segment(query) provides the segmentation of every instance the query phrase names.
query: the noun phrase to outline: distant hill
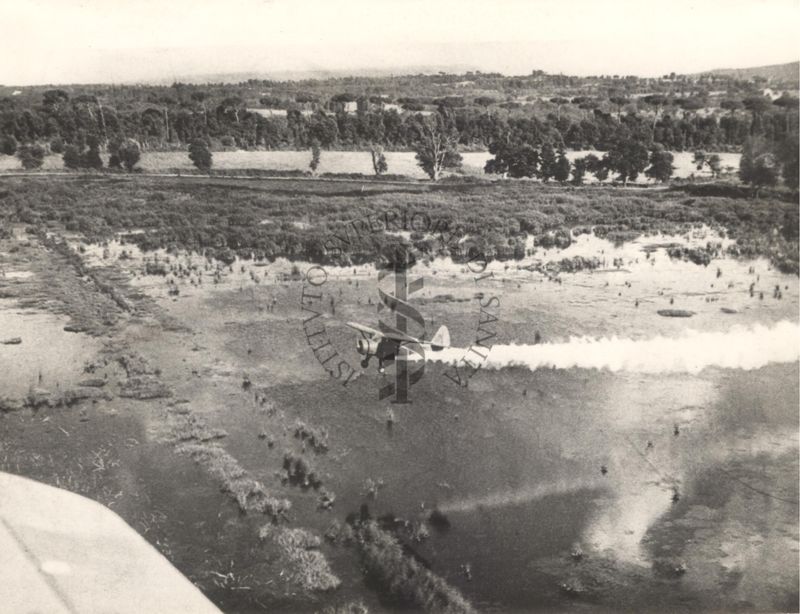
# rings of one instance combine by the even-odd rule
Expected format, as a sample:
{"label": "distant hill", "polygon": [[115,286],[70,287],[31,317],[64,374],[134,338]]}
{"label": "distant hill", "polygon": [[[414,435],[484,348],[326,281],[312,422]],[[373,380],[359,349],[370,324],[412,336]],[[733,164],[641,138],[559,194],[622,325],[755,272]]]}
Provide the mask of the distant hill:
{"label": "distant hill", "polygon": [[796,82],[799,80],[800,62],[792,62],[788,63],[748,68],[728,69],[713,69],[699,74],[729,77],[746,80],[757,77],[761,77],[773,81],[789,81]]}
{"label": "distant hill", "polygon": [[289,81],[324,80],[355,78],[363,77],[382,78],[404,75],[428,75],[441,73],[452,74],[461,74],[475,69],[472,65],[405,65],[390,69],[384,68],[369,68],[338,70],[287,70],[279,71],[216,73],[192,74],[150,81],[150,83],[160,85],[168,85],[176,81],[193,84],[214,83],[238,83],[250,80],[270,80],[282,82]]}

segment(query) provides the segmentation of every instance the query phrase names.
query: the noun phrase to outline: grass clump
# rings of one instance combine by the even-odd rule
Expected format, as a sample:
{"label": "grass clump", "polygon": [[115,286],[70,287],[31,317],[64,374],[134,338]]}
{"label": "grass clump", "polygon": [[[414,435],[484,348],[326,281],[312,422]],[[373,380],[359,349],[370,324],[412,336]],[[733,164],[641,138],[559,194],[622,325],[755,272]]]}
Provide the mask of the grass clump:
{"label": "grass clump", "polygon": [[705,248],[693,248],[682,246],[675,246],[667,248],[667,252],[670,258],[686,260],[690,261],[697,265],[708,266],[713,258],[719,257],[721,253],[721,245],[708,244]]}
{"label": "grass clump", "polygon": [[301,421],[297,421],[294,431],[295,438],[299,439],[304,443],[310,445],[315,452],[322,453],[328,451],[328,432],[324,429],[308,425]]}
{"label": "grass clump", "polygon": [[473,608],[460,593],[443,579],[437,576],[415,559],[405,554],[403,547],[394,536],[380,528],[376,521],[369,520],[359,522],[356,528],[357,542],[368,577],[403,603],[411,607],[431,612],[442,612],[450,614],[462,614],[474,612]]}
{"label": "grass clump", "polygon": [[192,414],[184,414],[176,416],[176,421],[172,429],[172,441],[176,443],[190,441],[205,442],[217,439],[221,439],[227,436],[227,432],[222,429],[214,428],[208,426],[205,420]]}
{"label": "grass clump", "polygon": [[369,610],[363,602],[358,601],[356,602],[350,602],[342,604],[326,606],[321,612],[321,614],[369,614]]}
{"label": "grass clump", "polygon": [[250,476],[240,464],[217,443],[188,442],[179,444],[176,449],[180,453],[188,455],[195,461],[207,469],[209,473],[221,482],[223,491],[228,493],[234,498],[243,513],[259,513],[268,515],[276,522],[285,518],[291,507],[291,502],[285,499],[279,499],[272,496],[268,493],[262,484]]}
{"label": "grass clump", "polygon": [[288,450],[284,455],[283,464],[283,468],[285,471],[284,481],[303,488],[313,488],[316,490],[321,487],[322,481],[317,472],[306,458]]}
{"label": "grass clump", "polygon": [[259,531],[259,537],[262,541],[270,539],[279,547],[284,555],[292,562],[294,569],[290,572],[292,580],[307,590],[324,591],[334,590],[340,586],[341,580],[333,573],[325,556],[319,549],[321,544],[320,538],[305,529],[295,528],[277,527],[273,525],[265,525]]}

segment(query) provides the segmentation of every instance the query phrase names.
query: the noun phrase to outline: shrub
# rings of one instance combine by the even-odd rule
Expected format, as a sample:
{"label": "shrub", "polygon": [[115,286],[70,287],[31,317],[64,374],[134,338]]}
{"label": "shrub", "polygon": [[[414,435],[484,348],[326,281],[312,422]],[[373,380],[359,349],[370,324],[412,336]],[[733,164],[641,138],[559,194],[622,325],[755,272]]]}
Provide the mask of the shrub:
{"label": "shrub", "polygon": [[381,146],[373,146],[370,150],[374,173],[379,176],[387,172],[388,166],[385,155]]}
{"label": "shrub", "polygon": [[264,525],[259,531],[259,538],[263,540],[272,539],[279,547],[283,553],[292,563],[292,568],[289,572],[291,580],[301,585],[304,589],[324,591],[336,589],[341,585],[340,579],[334,575],[326,558],[319,550],[321,543],[320,538],[306,530],[297,528],[276,527],[272,525]]}
{"label": "shrub", "polygon": [[262,484],[248,475],[244,468],[218,444],[191,441],[187,443],[180,443],[175,447],[178,452],[189,456],[196,462],[206,468],[212,476],[219,480],[224,491],[228,492],[236,501],[243,513],[254,512],[269,515],[275,521],[285,517],[292,505],[288,500],[275,498],[269,495]]}
{"label": "shrub", "polygon": [[[141,151],[138,143],[132,139],[127,139],[120,144],[115,153],[117,157],[113,161],[122,165],[129,172],[133,172],[135,165],[139,162],[141,155]],[[109,167],[112,167],[112,161],[110,158],[109,163]]]}
{"label": "shrub", "polygon": [[189,146],[189,158],[198,169],[204,171],[209,171],[212,166],[212,154],[206,141],[202,139],[195,139]]}
{"label": "shrub", "polygon": [[45,151],[43,147],[37,144],[30,145],[25,145],[18,148],[16,154],[24,169],[29,170],[39,168],[42,166],[45,155]]}
{"label": "shrub", "polygon": [[312,145],[311,151],[312,157],[310,162],[309,167],[313,173],[316,173],[317,168],[319,167],[321,155],[319,142],[315,141]]}
{"label": "shrub", "polygon": [[98,170],[103,168],[103,162],[99,152],[99,142],[97,138],[92,136],[88,140],[88,150],[82,154],[82,164],[84,168],[98,169]]}
{"label": "shrub", "polygon": [[368,576],[405,604],[428,611],[464,614],[474,612],[473,608],[456,589],[431,572],[415,559],[406,555],[400,543],[389,533],[381,529],[375,521],[367,520],[358,524],[358,543]]}
{"label": "shrub", "polygon": [[64,149],[62,159],[65,167],[69,169],[76,169],[81,168],[83,160],[82,159],[82,155],[78,147],[74,145],[67,145]]}
{"label": "shrub", "polygon": [[61,137],[55,137],[50,143],[50,151],[55,154],[59,154],[65,152],[65,143]]}
{"label": "shrub", "polygon": [[18,145],[16,138],[12,135],[6,135],[0,139],[0,152],[6,155],[13,156],[16,152]]}

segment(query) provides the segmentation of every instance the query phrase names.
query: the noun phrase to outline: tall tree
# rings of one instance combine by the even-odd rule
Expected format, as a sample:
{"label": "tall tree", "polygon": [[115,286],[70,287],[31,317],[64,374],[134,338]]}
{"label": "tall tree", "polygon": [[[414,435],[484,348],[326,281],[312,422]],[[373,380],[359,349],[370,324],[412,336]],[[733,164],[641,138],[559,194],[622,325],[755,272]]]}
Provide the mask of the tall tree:
{"label": "tall tree", "polygon": [[556,165],[557,161],[555,151],[550,143],[546,143],[541,147],[540,158],[539,176],[545,183],[556,174]]}
{"label": "tall tree", "polygon": [[797,135],[793,135],[782,142],[778,149],[778,154],[781,164],[782,177],[785,184],[790,188],[796,190],[798,189],[798,175],[800,164],[800,155]]}
{"label": "tall tree", "polygon": [[205,101],[208,97],[207,93],[202,91],[192,92],[190,98],[201,106],[204,123],[207,129],[209,124],[208,119],[206,106]]}
{"label": "tall tree", "polygon": [[609,102],[615,106],[617,110],[617,115],[618,119],[621,115],[621,112],[623,107],[631,101],[628,98],[623,96],[613,96],[609,98]]}
{"label": "tall tree", "polygon": [[745,143],[740,161],[739,175],[742,182],[750,184],[753,188],[753,194],[756,198],[761,187],[776,185],[778,177],[778,165],[775,156],[769,149],[764,139],[760,137],[751,137]]}
{"label": "tall tree", "polygon": [[560,183],[566,182],[569,177],[571,164],[563,149],[560,150],[555,165],[553,178]]}
{"label": "tall tree", "polygon": [[661,182],[667,182],[673,174],[675,168],[672,164],[674,160],[673,154],[665,150],[663,146],[657,144],[651,151],[649,161],[650,165],[645,171],[646,176]]}
{"label": "tall tree", "polygon": [[211,169],[213,157],[208,144],[205,139],[198,138],[193,140],[189,146],[189,157],[195,167],[202,171],[207,172]]}
{"label": "tall tree", "polygon": [[415,151],[418,164],[433,181],[437,181],[443,169],[460,167],[462,159],[457,150],[458,136],[453,127],[449,125],[440,112],[429,116],[418,116],[422,118],[417,122],[417,138],[413,146]]}
{"label": "tall tree", "polygon": [[763,132],[763,117],[765,113],[771,106],[770,100],[763,96],[751,96],[746,98],[742,101],[744,106],[752,115],[752,120],[750,130],[751,135],[759,134]]}
{"label": "tall tree", "polygon": [[376,175],[380,176],[388,170],[388,166],[383,149],[380,145],[371,145],[370,151],[373,168]]}
{"label": "tall tree", "polygon": [[43,164],[45,155],[45,151],[43,147],[37,144],[32,144],[28,145],[23,145],[17,149],[16,154],[24,169],[29,170],[40,168]]}
{"label": "tall tree", "polygon": [[561,111],[562,107],[570,102],[568,99],[561,97],[555,97],[550,99],[551,103],[556,105],[557,109],[557,113],[556,115],[558,121],[561,117]]}
{"label": "tall tree", "polygon": [[317,169],[319,166],[321,157],[320,144],[316,140],[312,142],[311,151],[311,160],[309,164],[309,168],[311,169],[312,173],[316,174]]}
{"label": "tall tree", "polygon": [[609,174],[609,168],[604,157],[603,160],[594,154],[589,154],[583,158],[585,161],[587,171],[593,174],[597,180],[597,181],[601,183],[607,179]]}
{"label": "tall tree", "polygon": [[652,132],[654,133],[658,119],[664,106],[668,104],[668,100],[666,96],[658,94],[653,94],[644,97],[642,100],[647,104],[654,107],[654,112],[653,121],[651,127]]}
{"label": "tall tree", "polygon": [[587,162],[585,156],[574,160],[572,164],[572,176],[571,183],[574,185],[579,186],[583,184],[585,175],[587,171]]}
{"label": "tall tree", "polygon": [[337,123],[335,119],[326,115],[324,111],[318,109],[308,120],[308,133],[310,138],[318,142],[321,147],[329,148],[335,143],[339,136]]}
{"label": "tall tree", "polygon": [[693,161],[698,171],[702,170],[704,166],[708,166],[709,169],[713,178],[718,178],[721,172],[722,165],[720,156],[716,154],[707,155],[704,151],[695,151],[694,154]]}
{"label": "tall tree", "polygon": [[717,154],[712,154],[706,158],[706,162],[712,175],[712,178],[719,178],[722,168],[722,162],[720,156]]}
{"label": "tall tree", "polygon": [[83,153],[82,158],[82,166],[98,170],[103,168],[103,161],[100,155],[99,148],[99,140],[95,135],[90,135],[87,139],[87,143],[88,147],[86,152]]}
{"label": "tall tree", "polygon": [[83,161],[82,155],[80,149],[75,145],[66,145],[62,157],[65,168],[70,169],[76,169],[81,168]]}
{"label": "tall tree", "polygon": [[621,139],[616,142],[604,157],[606,164],[611,171],[617,173],[619,179],[623,181],[623,185],[626,187],[629,181],[635,181],[640,173],[646,168],[649,160],[648,151],[644,144],[634,139]]}
{"label": "tall tree", "polygon": [[13,135],[9,134],[0,138],[0,152],[8,156],[12,156],[16,153],[18,145],[17,139]]}
{"label": "tall tree", "polygon": [[707,156],[705,152],[701,150],[698,150],[693,153],[693,163],[698,171],[702,170],[703,166],[705,165]]}
{"label": "tall tree", "polygon": [[785,92],[781,96],[772,103],[777,107],[783,108],[785,113],[784,117],[785,127],[785,133],[788,135],[793,134],[797,129],[796,124],[793,131],[790,120],[790,113],[798,113],[799,103],[798,98]]}
{"label": "tall tree", "polygon": [[141,155],[141,150],[139,145],[134,139],[125,139],[119,146],[116,152],[117,157],[119,161],[125,168],[129,172],[133,172],[135,165],[139,162]]}
{"label": "tall tree", "polygon": [[531,178],[537,176],[539,161],[539,151],[529,143],[508,143],[504,141],[495,141],[490,145],[489,150],[495,157],[486,162],[484,171],[489,174],[496,174],[507,175],[514,178]]}

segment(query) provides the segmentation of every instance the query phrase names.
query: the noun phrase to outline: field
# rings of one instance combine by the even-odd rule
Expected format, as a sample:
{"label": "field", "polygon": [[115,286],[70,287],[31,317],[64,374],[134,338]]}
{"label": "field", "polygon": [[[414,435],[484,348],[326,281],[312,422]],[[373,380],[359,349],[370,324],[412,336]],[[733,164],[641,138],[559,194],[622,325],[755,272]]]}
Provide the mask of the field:
{"label": "field", "polygon": [[[20,337],[20,344],[0,344],[0,362],[13,365],[13,378],[0,378],[0,468],[79,491],[115,509],[225,611],[569,610],[794,611],[798,608],[797,544],[798,262],[797,203],[787,193],[768,193],[756,200],[735,185],[711,184],[661,190],[545,186],[533,182],[397,184],[177,177],[64,175],[0,178],[0,341]],[[412,300],[429,331],[446,322],[461,369],[453,382],[453,364],[430,360],[407,405],[379,399],[379,390],[394,374],[378,375],[374,361],[347,383],[332,375],[313,333],[321,329],[341,360],[359,365],[350,320],[376,327],[384,246],[412,242],[420,259],[410,272],[425,283]],[[343,257],[324,248],[352,222],[406,212],[449,223],[459,233],[447,240],[429,224],[372,229]],[[472,374],[460,360],[481,333],[496,347],[514,344],[528,362],[486,365]],[[700,334],[711,334],[728,352],[674,351]],[[488,258],[480,280],[460,247],[467,240]],[[312,295],[306,274],[314,265],[325,267],[326,281]],[[650,350],[646,361],[631,360],[624,348],[644,342]],[[593,352],[580,339],[605,340],[614,351]],[[669,310],[691,315],[687,318],[664,317]]]}
{"label": "field", "polygon": [[[310,156],[309,151],[222,151],[213,153],[214,169],[232,171],[251,169],[263,171],[308,171]],[[323,151],[318,173],[357,173],[371,176],[373,169],[369,152],[339,151]],[[195,170],[186,152],[144,152],[139,166],[146,172],[183,172]],[[428,178],[417,165],[414,152],[386,152],[389,173],[417,179]],[[710,172],[705,167],[700,171],[693,165],[693,152],[674,152],[675,178],[687,178],[693,175],[700,178],[710,176]],[[464,152],[463,156],[463,171],[470,175],[483,175],[483,168],[487,160],[493,157],[487,152]],[[738,170],[740,154],[730,153],[720,153],[723,171],[729,166],[734,171]],[[13,157],[0,155],[0,171],[20,170],[19,161]],[[63,170],[62,156],[50,155],[45,158],[43,170]],[[570,151],[567,156],[571,160],[592,153],[602,155],[602,151]],[[636,181],[647,184],[647,179],[642,176]],[[588,176],[586,182],[592,182],[595,178]]]}

